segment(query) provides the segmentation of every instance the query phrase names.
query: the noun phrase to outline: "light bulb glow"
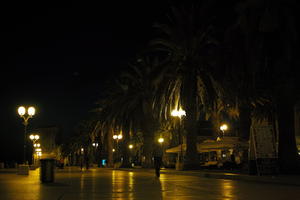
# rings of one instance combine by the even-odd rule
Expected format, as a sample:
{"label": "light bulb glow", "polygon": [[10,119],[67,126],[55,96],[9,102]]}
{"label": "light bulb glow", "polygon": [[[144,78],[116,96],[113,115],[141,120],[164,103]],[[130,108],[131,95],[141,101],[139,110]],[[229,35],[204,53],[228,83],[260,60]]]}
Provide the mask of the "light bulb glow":
{"label": "light bulb glow", "polygon": [[159,138],[158,141],[159,143],[163,143],[164,142],[164,138]]}
{"label": "light bulb glow", "polygon": [[35,108],[33,107],[29,107],[27,113],[28,111],[28,115],[32,116],[35,115]]}
{"label": "light bulb glow", "polygon": [[228,128],[227,124],[224,124],[220,126],[220,130],[222,131],[226,131]]}
{"label": "light bulb glow", "polygon": [[18,108],[18,114],[21,116],[25,115],[26,111],[25,107],[21,106]]}
{"label": "light bulb glow", "polygon": [[171,116],[176,117],[182,118],[180,117],[185,116],[186,116],[186,112],[184,110],[183,111],[181,107],[179,110],[174,110],[171,112]]}

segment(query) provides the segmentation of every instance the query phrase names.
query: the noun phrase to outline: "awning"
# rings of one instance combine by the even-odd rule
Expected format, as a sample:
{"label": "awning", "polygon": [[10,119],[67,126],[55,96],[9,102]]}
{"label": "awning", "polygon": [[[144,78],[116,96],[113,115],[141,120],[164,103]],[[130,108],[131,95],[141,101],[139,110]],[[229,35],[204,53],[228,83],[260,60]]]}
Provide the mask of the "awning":
{"label": "awning", "polygon": [[[211,140],[207,140],[201,143],[202,144],[197,144],[197,149],[198,153],[204,152],[221,150],[225,149],[242,148],[248,148],[248,142],[243,141],[239,141],[237,137],[226,137],[224,138],[223,138],[219,141]],[[170,148],[165,151],[167,153],[177,153],[181,151],[181,145],[178,145],[178,146]],[[183,144],[182,147],[182,151],[185,152],[186,150],[186,144]]]}
{"label": "awning", "polygon": [[[165,152],[168,153],[177,153],[181,151],[181,145],[177,145],[179,146],[173,147],[171,148],[166,150]],[[186,144],[182,144],[182,151],[185,152],[186,150]]]}

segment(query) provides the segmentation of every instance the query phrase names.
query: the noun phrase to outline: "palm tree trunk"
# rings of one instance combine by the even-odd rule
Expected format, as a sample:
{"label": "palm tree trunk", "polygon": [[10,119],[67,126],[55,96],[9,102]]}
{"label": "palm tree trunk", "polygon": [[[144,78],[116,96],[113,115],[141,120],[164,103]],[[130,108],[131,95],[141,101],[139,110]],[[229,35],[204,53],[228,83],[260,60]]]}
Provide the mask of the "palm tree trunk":
{"label": "palm tree trunk", "polygon": [[144,117],[144,121],[142,126],[143,138],[143,144],[142,163],[142,167],[146,168],[150,168],[153,167],[152,157],[153,157],[154,136],[154,134],[156,125],[155,120],[153,114],[152,105],[151,107],[151,103],[148,99],[148,103],[147,101],[144,102],[143,107]]}
{"label": "palm tree trunk", "polygon": [[184,164],[183,168],[186,169],[192,169],[199,168],[200,164],[198,161],[197,142],[197,106],[196,108],[197,103],[196,98],[197,100],[197,80],[196,76],[191,73],[190,73],[188,77],[184,80],[183,86],[187,88],[183,88],[183,104],[186,110],[186,115],[185,120],[184,120],[187,133],[186,134],[186,156],[184,160]]}
{"label": "palm tree trunk", "polygon": [[196,111],[194,110],[188,110],[187,108],[188,113],[189,113],[186,118],[186,132],[187,130],[186,139],[186,156],[184,160],[184,169],[195,169],[199,168],[200,164],[198,161],[197,142],[197,127],[193,116],[191,115],[195,115],[192,113]]}
{"label": "palm tree trunk", "polygon": [[107,166],[109,167],[113,167],[113,153],[112,148],[113,150],[113,141],[112,136],[113,138],[113,132],[110,128],[108,131],[107,142],[107,155],[108,153],[107,162]]}
{"label": "palm tree trunk", "polygon": [[299,168],[299,158],[297,152],[296,142],[295,138],[294,119],[294,108],[292,104],[288,103],[281,102],[278,106],[278,126],[279,132],[278,151],[279,165],[280,173],[287,174],[291,174],[300,173]]}
{"label": "palm tree trunk", "polygon": [[152,158],[153,144],[154,138],[153,134],[150,134],[148,133],[144,135],[144,146],[143,150],[142,165],[143,168],[149,168],[153,167]]}
{"label": "palm tree trunk", "polygon": [[129,158],[130,156],[129,153],[130,155],[129,147],[128,147],[130,135],[129,136],[129,131],[125,130],[127,131],[123,131],[124,135],[124,141],[123,139],[121,150],[122,148],[122,157],[123,159],[121,167],[124,168],[132,167],[130,166],[130,162]]}
{"label": "palm tree trunk", "polygon": [[248,141],[250,136],[251,118],[251,111],[249,106],[242,105],[239,109],[240,115],[239,113],[239,118],[238,133],[241,138],[247,141]]}

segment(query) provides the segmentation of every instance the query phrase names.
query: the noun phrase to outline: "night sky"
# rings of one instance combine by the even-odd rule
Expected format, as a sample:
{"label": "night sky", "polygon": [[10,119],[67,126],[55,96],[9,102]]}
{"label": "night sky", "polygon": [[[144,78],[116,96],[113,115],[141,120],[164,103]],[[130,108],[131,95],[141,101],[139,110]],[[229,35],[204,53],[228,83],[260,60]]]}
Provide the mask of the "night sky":
{"label": "night sky", "polygon": [[101,95],[106,82],[110,79],[132,59],[138,51],[144,47],[152,36],[153,32],[152,25],[165,15],[168,3],[142,2],[138,3],[129,1],[113,2],[109,4],[91,4],[84,1],[68,3],[50,1],[46,2],[38,2],[26,1],[24,2],[12,2],[1,5],[1,61],[1,125],[0,160],[17,159],[18,156],[22,156],[23,127],[22,120],[17,113],[17,106],[22,105],[31,105],[36,106],[37,110],[36,116],[30,120],[30,128],[57,125],[62,127],[65,135],[69,134],[79,121],[88,118],[90,110],[95,107],[95,102]]}

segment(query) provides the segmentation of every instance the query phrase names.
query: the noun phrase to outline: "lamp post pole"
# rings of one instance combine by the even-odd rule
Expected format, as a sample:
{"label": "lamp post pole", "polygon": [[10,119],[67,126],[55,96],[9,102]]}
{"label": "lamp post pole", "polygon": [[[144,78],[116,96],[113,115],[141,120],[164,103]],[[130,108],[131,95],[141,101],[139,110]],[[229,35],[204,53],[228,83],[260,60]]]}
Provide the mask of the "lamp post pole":
{"label": "lamp post pole", "polygon": [[128,147],[130,151],[129,154],[130,152],[129,162],[132,167],[133,158],[132,160],[132,152],[133,146],[131,143]]}
{"label": "lamp post pole", "polygon": [[158,141],[160,144],[160,146],[162,154],[161,156],[163,157],[164,155],[164,147],[163,149],[164,138],[162,137],[161,136],[158,140]]}
{"label": "lamp post pole", "polygon": [[220,126],[220,130],[222,131],[222,137],[226,136],[225,135],[225,131],[228,129],[228,125],[226,124],[224,124]]}
{"label": "lamp post pole", "polygon": [[35,162],[34,155],[34,150],[33,152],[35,145],[36,147],[36,142],[39,138],[39,135],[33,135],[33,134],[28,137],[33,141],[32,150],[32,156],[31,154],[32,158],[32,163],[34,166]]}
{"label": "lamp post pole", "polygon": [[118,135],[113,135],[113,139],[116,140],[116,144],[117,142],[116,147],[116,159],[119,160],[119,145],[118,144],[119,140],[123,138],[124,137],[120,134]]}
{"label": "lamp post pole", "polygon": [[29,107],[26,111],[26,108],[22,106],[21,105],[18,109],[18,113],[20,116],[24,121],[23,120],[24,130],[24,146],[23,159],[23,163],[26,164],[27,164],[28,160],[27,162],[26,156],[27,142],[27,127],[29,123],[29,119],[33,117],[35,113],[35,108],[33,107]]}
{"label": "lamp post pole", "polygon": [[[181,120],[182,122],[182,116],[186,116],[186,112],[180,108],[179,110],[174,110],[171,112],[171,116],[176,117],[180,118],[179,119],[179,129],[178,133],[180,146],[180,153],[178,155],[177,159],[178,164],[183,162],[183,139],[181,131],[182,127]],[[180,166],[178,169],[181,168]]]}
{"label": "lamp post pole", "polygon": [[98,142],[93,142],[92,145],[94,147],[93,152],[93,156],[94,158],[93,163],[96,164],[94,163],[98,164],[98,158],[99,160],[98,156],[97,152],[98,154]]}
{"label": "lamp post pole", "polygon": [[23,158],[23,164],[27,164],[26,154],[27,144],[27,132],[28,120],[25,120],[24,118],[24,124],[23,122],[24,126],[24,143]]}

